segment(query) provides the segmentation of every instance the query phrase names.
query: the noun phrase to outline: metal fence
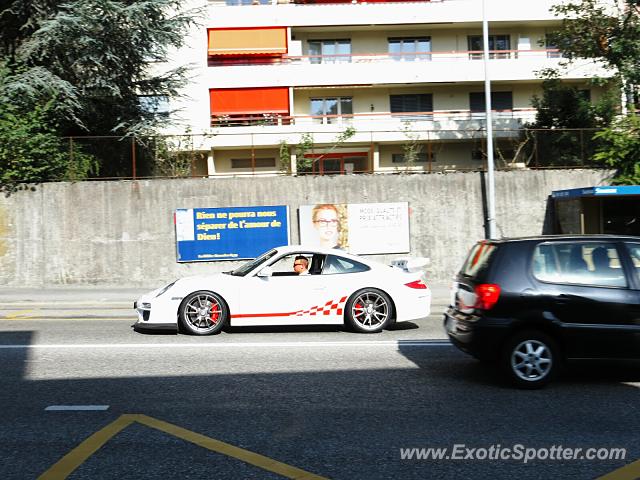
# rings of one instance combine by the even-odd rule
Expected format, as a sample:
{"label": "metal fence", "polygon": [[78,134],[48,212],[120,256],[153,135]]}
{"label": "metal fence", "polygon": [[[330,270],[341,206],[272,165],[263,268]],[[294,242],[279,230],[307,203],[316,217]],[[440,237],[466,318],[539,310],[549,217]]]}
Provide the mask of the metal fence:
{"label": "metal fence", "polygon": [[[210,152],[242,146],[245,151],[257,151],[261,148],[280,149],[284,143],[290,151],[296,151],[296,134],[288,134],[289,142],[273,140],[280,134],[272,132],[227,132],[215,134],[197,134],[145,137],[66,137],[67,152],[71,161],[79,151],[94,156],[98,161],[101,168],[88,179],[102,179],[180,178],[213,176],[282,175],[292,174],[286,164],[286,158],[278,158],[272,169],[261,168],[258,154],[250,156],[254,161],[240,172],[210,172],[208,167]],[[599,143],[593,137],[597,129],[563,129],[543,130],[521,129],[496,129],[494,133],[494,160],[496,169],[606,168],[592,159]],[[431,173],[457,171],[482,171],[487,169],[486,132],[482,129],[470,130],[412,130],[399,140],[397,134],[395,144],[406,150],[414,142],[424,154],[413,163],[375,171],[375,173]],[[322,159],[325,151],[334,155],[342,150],[347,151],[355,146],[372,156],[374,144],[385,144],[380,139],[392,131],[358,131],[359,137],[337,145],[325,140],[311,145],[314,159]],[[369,161],[363,168],[347,172],[342,168],[321,168],[313,164],[305,171],[298,171],[297,174],[319,175],[353,173],[374,173],[373,162]],[[462,143],[465,157],[453,158],[449,152],[455,147],[459,150]],[[310,138],[330,135],[325,131],[306,132]],[[229,137],[245,135],[248,140],[244,146]]]}

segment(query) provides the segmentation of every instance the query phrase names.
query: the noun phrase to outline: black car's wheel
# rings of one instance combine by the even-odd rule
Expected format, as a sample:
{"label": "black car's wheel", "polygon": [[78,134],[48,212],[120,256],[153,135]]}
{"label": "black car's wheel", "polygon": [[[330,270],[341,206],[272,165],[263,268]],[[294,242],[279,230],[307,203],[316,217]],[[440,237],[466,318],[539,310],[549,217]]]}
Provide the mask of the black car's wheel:
{"label": "black car's wheel", "polygon": [[538,331],[524,331],[516,334],[507,341],[503,352],[502,363],[511,381],[520,388],[531,389],[541,388],[551,381],[557,372],[561,361],[558,347],[556,343],[550,336]]}
{"label": "black car's wheel", "polygon": [[347,302],[345,312],[346,323],[355,330],[362,333],[372,333],[379,332],[391,323],[392,319],[393,308],[391,300],[387,294],[380,290],[372,288],[366,288],[355,292]]}
{"label": "black car's wheel", "polygon": [[196,291],[187,296],[180,305],[179,312],[179,316],[180,324],[186,332],[196,335],[208,335],[216,333],[223,329],[229,318],[228,308],[226,304],[220,296],[212,292],[206,291]]}

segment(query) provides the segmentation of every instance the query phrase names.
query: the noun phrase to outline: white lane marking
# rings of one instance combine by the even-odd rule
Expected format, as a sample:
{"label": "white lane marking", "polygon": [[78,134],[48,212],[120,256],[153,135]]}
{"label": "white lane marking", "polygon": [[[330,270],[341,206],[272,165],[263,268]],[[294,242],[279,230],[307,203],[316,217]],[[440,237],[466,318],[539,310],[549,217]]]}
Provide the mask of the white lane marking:
{"label": "white lane marking", "polygon": [[108,409],[110,405],[50,405],[43,410],[48,411],[104,411]]}
{"label": "white lane marking", "polygon": [[395,347],[448,347],[453,345],[446,340],[408,340],[406,341],[343,341],[321,342],[245,342],[223,343],[161,343],[143,344],[139,343],[133,344],[34,344],[10,344],[0,345],[0,349],[62,349],[66,348],[70,349],[93,348],[175,348],[192,347],[225,348],[264,347],[336,347],[348,346],[377,347],[386,347],[390,346]]}

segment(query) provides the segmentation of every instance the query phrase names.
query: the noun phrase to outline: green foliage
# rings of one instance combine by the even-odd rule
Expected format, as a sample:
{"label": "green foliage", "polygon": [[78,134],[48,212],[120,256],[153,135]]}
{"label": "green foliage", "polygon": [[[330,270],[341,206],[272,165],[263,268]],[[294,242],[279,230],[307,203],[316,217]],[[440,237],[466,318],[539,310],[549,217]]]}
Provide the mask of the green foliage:
{"label": "green foliage", "polygon": [[98,167],[95,159],[79,150],[74,151],[64,145],[64,140],[57,136],[53,127],[49,125],[47,108],[39,107],[22,115],[15,107],[4,105],[0,111],[0,191],[10,194],[29,185],[46,181],[77,180],[84,179],[90,172],[96,172]]}
{"label": "green foliage", "polygon": [[557,78],[548,78],[543,81],[542,86],[543,93],[541,97],[536,96],[532,97],[532,105],[537,110],[536,121],[529,128],[599,128],[609,124],[616,112],[617,100],[614,95],[615,89],[608,90],[613,93],[605,94],[599,102],[591,103],[589,92],[564,83]]}
{"label": "green foliage", "polygon": [[[295,145],[296,163],[296,169],[298,173],[308,173],[312,171],[314,162],[318,161],[354,136],[357,132],[354,127],[348,126],[345,130],[337,135],[332,145],[318,157],[306,157],[305,155],[314,149],[314,136],[310,133],[305,133],[301,134],[299,143]],[[286,141],[281,141],[279,148],[279,157],[280,171],[283,173],[291,173],[290,162],[291,162],[290,151],[290,147]]]}
{"label": "green foliage", "polygon": [[154,146],[155,156],[153,164],[154,166],[152,173],[154,176],[175,177],[186,177],[191,175],[194,166],[199,162],[206,161],[207,157],[206,149],[198,147],[195,143],[195,136],[188,131],[185,135],[163,136],[154,137]]}
{"label": "green foliage", "polygon": [[594,158],[616,169],[617,173],[613,183],[622,185],[627,184],[640,184],[640,118],[636,115],[632,114],[616,121],[612,126],[597,133],[595,137],[600,143]]}
{"label": "green foliage", "polygon": [[624,0],[620,2],[603,2],[599,0],[575,0],[567,3],[561,3],[551,9],[558,15],[566,17],[558,31],[548,34],[549,43],[556,45],[569,61],[586,58],[598,60],[620,77],[627,96],[627,104],[631,108],[638,103],[638,86],[640,82],[640,14],[637,0]]}
{"label": "green foliage", "polygon": [[[625,95],[626,105],[631,114],[620,120],[612,121],[611,106],[615,100],[611,98],[592,111],[596,120],[594,127],[605,129],[593,136],[586,146],[586,154],[591,156],[594,162],[608,165],[617,169],[617,176],[613,182],[626,183],[640,183],[639,162],[638,120],[634,113],[639,104],[640,66],[640,13],[637,0],[627,0],[604,2],[597,0],[574,0],[566,3],[560,3],[551,9],[558,15],[565,17],[559,30],[548,35],[549,42],[557,46],[569,62],[578,59],[592,59],[600,62],[611,71]],[[563,141],[557,144],[565,151],[570,145]],[[585,107],[580,107],[584,113],[588,113]]]}
{"label": "green foliage", "polygon": [[295,146],[296,156],[296,166],[297,172],[302,173],[310,172],[315,158],[310,158],[305,156],[308,152],[312,150],[314,145],[314,139],[312,133],[303,133],[300,138],[299,143]]}
{"label": "green foliage", "polygon": [[281,173],[287,174],[291,174],[291,158],[290,151],[288,143],[284,140],[281,140],[279,146],[279,169]]}
{"label": "green foliage", "polygon": [[535,159],[536,166],[584,166],[590,164],[598,142],[592,137],[595,131],[609,125],[616,113],[617,101],[615,88],[608,88],[599,100],[592,103],[587,91],[565,84],[550,74],[542,85],[542,97],[534,96],[531,104],[537,111],[535,122],[525,125],[527,131],[523,134],[522,145],[527,145],[517,153],[530,161]]}
{"label": "green foliage", "polygon": [[402,145],[405,170],[410,171],[415,164],[422,150],[422,146],[419,142],[420,138],[419,134],[411,129],[411,122],[407,121],[403,123],[402,131],[407,141]]}
{"label": "green foliage", "polygon": [[[70,0],[63,2],[48,0],[6,0],[0,8],[0,58],[4,60],[0,66],[0,109],[12,104],[23,116],[49,103],[49,133],[61,136],[116,136],[154,135],[167,118],[148,107],[156,98],[176,96],[180,87],[189,79],[187,65],[163,72],[153,65],[169,58],[169,49],[182,47],[187,29],[199,19],[200,10],[185,11],[180,0]],[[88,147],[101,162],[103,174],[107,176],[129,176],[131,171],[128,150],[123,143],[103,148]],[[141,103],[141,96],[152,100]],[[150,158],[154,155],[141,155],[141,159]],[[80,167],[74,171],[81,172],[86,169]]]}

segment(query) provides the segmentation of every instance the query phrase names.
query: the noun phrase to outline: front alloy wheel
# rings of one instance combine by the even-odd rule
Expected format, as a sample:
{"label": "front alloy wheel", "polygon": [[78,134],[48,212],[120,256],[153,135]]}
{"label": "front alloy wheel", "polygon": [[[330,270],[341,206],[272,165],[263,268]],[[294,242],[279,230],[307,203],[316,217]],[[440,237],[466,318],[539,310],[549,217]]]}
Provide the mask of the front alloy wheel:
{"label": "front alloy wheel", "polygon": [[228,310],[225,303],[221,297],[213,292],[203,291],[199,291],[191,294],[185,298],[180,307],[179,317],[181,325],[190,333],[197,335],[207,335],[217,333],[223,328],[227,321],[228,317]]}

